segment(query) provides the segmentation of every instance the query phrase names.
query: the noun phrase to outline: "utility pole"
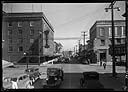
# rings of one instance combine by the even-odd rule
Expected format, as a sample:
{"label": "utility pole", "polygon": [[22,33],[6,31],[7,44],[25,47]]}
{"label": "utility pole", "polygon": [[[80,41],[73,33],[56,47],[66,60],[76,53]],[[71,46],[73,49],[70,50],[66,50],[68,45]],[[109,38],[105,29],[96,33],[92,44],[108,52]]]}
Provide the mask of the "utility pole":
{"label": "utility pole", "polygon": [[77,44],[76,46],[76,55],[77,53]]}
{"label": "utility pole", "polygon": [[79,55],[80,53],[80,40],[78,40],[79,50]]}
{"label": "utility pole", "polygon": [[83,38],[84,50],[84,56],[85,54],[85,36],[87,36],[86,32],[88,31],[84,32],[86,31],[82,32],[83,34]]}
{"label": "utility pole", "polygon": [[126,59],[125,72],[126,70],[125,77],[125,84],[123,89],[125,90],[123,91],[128,91],[128,1],[125,1],[125,14],[121,15],[124,17],[125,17],[125,47]]}
{"label": "utility pole", "polygon": [[83,37],[84,35],[83,39],[84,47],[84,52],[85,50],[85,31],[84,33]]}
{"label": "utility pole", "polygon": [[115,61],[116,63],[115,52],[115,36],[114,23],[114,13],[113,9],[116,9],[119,11],[120,11],[119,8],[120,7],[115,7],[113,8],[113,4],[114,5],[116,1],[112,1],[108,8],[105,8],[106,12],[108,12],[108,9],[111,9],[111,14],[112,28],[112,54],[113,66],[113,70],[112,71],[113,75],[112,73],[113,77],[116,77],[117,72],[116,74],[116,68]]}
{"label": "utility pole", "polygon": [[76,52],[75,47],[74,46],[74,56]]}
{"label": "utility pole", "polygon": [[126,35],[125,40],[125,44],[126,58],[126,68],[125,81],[126,90],[128,91],[128,1],[125,1],[126,15],[126,19],[124,20],[126,20],[125,24],[126,22],[125,28],[126,26],[125,30],[125,34],[126,32],[125,37]]}

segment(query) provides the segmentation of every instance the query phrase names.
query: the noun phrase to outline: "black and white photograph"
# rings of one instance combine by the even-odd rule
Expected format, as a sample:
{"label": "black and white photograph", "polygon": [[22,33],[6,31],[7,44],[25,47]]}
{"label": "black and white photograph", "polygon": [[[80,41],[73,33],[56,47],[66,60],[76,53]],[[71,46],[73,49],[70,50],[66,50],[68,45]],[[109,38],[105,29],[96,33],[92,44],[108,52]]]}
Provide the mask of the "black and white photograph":
{"label": "black and white photograph", "polygon": [[107,2],[98,2],[76,3],[44,3],[46,2],[39,3],[33,2],[29,3],[8,2],[1,2],[2,6],[2,12],[1,10],[2,18],[1,22],[2,26],[2,82],[2,86],[1,90],[8,90],[27,89],[31,90],[38,89],[42,90],[53,89],[58,89],[89,90],[98,91],[96,90],[105,91],[128,91],[128,18],[128,1],[121,1],[114,0]]}

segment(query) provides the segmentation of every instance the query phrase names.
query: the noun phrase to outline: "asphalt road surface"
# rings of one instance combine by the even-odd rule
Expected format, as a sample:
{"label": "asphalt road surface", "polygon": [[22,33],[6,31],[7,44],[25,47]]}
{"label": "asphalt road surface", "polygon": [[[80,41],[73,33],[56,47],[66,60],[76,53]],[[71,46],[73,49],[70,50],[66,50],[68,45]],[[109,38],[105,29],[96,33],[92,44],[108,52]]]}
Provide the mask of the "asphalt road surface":
{"label": "asphalt road surface", "polygon": [[[80,83],[81,73],[65,73],[64,76],[64,80],[60,86],[59,89],[79,89],[80,87]],[[35,89],[38,89],[42,88],[41,83],[43,80],[39,79],[33,84],[35,85],[33,85]]]}
{"label": "asphalt road surface", "polygon": [[[115,80],[114,81],[111,77],[105,77],[109,75],[110,76],[111,76],[111,70],[112,72],[111,66],[107,66],[106,70],[102,69],[104,68],[96,65],[90,65],[74,64],[53,64],[53,66],[58,65],[63,66],[64,74],[64,80],[60,86],[59,89],[80,89],[80,78],[82,77],[82,73],[85,71],[96,71],[100,73],[99,79],[101,84],[104,85],[105,88],[114,88],[114,86],[117,90],[121,90],[121,88],[122,84],[119,82]],[[40,79],[36,81],[34,85],[35,88],[42,88],[40,84],[41,84],[41,80]],[[120,67],[118,67],[118,74],[120,71],[120,73],[124,72],[124,68]],[[42,68],[41,70],[43,70]]]}

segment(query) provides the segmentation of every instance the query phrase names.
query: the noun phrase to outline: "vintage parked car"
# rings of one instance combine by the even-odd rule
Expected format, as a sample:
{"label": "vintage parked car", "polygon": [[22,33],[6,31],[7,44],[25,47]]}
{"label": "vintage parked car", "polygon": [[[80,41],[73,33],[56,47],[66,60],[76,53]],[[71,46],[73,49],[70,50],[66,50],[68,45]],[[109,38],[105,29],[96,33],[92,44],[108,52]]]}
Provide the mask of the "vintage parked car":
{"label": "vintage parked car", "polygon": [[11,84],[10,80],[11,82],[11,77],[4,77],[3,80],[3,88],[7,89],[11,89]]}
{"label": "vintage parked car", "polygon": [[99,81],[99,73],[98,73],[94,71],[89,71],[91,72],[83,72],[83,75],[81,79],[80,77],[80,84],[81,88],[90,89],[104,89],[104,87]]}
{"label": "vintage parked car", "polygon": [[47,80],[46,78],[47,82],[47,85],[45,85],[45,88],[56,88],[60,86],[63,80],[64,74],[62,69],[60,68],[47,68]]}
{"label": "vintage parked car", "polygon": [[39,68],[37,68],[31,67],[33,68],[29,68],[25,70],[26,75],[27,74],[31,74],[35,72],[38,72],[39,70]]}
{"label": "vintage parked car", "polygon": [[25,85],[28,80],[30,80],[28,75],[26,74],[21,74],[16,77],[13,77],[8,80],[9,81],[4,81],[3,83],[3,87],[7,89],[12,89],[12,85],[11,81],[14,79],[16,79],[17,85],[18,85],[18,89],[25,89],[27,87]]}
{"label": "vintage parked car", "polygon": [[25,74],[26,74],[30,75],[28,76],[39,77],[40,73],[39,72],[39,68],[37,68],[31,67],[33,68],[29,68],[25,70]]}

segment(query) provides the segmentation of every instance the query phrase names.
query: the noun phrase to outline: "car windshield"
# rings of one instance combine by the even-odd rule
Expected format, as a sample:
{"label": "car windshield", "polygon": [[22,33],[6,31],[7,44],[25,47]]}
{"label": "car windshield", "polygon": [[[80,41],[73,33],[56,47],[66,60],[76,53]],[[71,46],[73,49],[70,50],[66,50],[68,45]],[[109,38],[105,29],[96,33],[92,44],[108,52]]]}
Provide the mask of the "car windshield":
{"label": "car windshield", "polygon": [[47,73],[48,71],[48,75],[53,75],[51,76],[58,75],[58,73],[59,73],[57,68],[48,68]]}
{"label": "car windshield", "polygon": [[32,72],[40,70],[37,68],[29,68],[31,69],[27,69],[26,72]]}

